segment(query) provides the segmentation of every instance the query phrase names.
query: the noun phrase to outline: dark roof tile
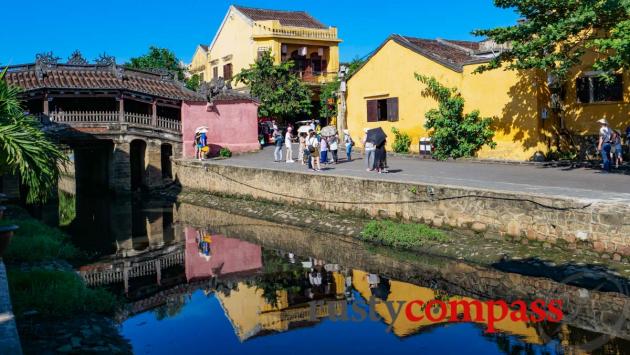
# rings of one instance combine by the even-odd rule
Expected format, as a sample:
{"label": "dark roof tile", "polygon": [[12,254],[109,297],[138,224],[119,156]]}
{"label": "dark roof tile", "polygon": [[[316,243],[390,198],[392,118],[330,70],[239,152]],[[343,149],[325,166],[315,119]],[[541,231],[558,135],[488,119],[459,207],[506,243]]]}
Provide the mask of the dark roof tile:
{"label": "dark roof tile", "polygon": [[[92,65],[79,67],[70,65],[58,64],[50,68],[43,69],[43,76],[38,77],[36,64],[9,67],[5,79],[9,84],[20,87],[23,91],[29,91],[46,88],[51,89],[93,89],[126,90],[169,99],[196,101],[206,101],[203,96],[193,91],[187,89],[173,79],[164,78],[158,74],[121,67],[102,66]],[[115,69],[122,70],[123,74],[121,78],[115,73]]]}
{"label": "dark roof tile", "polygon": [[300,27],[320,29],[325,29],[327,27],[304,11],[285,11],[264,9],[250,8],[239,6],[235,6],[236,9],[252,20],[255,21],[278,20],[281,24],[285,26]]}

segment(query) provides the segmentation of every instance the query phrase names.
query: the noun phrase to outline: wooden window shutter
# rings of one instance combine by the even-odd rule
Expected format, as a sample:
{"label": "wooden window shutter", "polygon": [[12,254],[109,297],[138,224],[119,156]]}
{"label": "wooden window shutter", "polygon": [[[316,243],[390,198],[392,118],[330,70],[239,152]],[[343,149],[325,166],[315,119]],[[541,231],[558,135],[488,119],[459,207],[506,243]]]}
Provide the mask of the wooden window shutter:
{"label": "wooden window shutter", "polygon": [[213,70],[213,78],[216,79],[219,77],[218,71],[218,67],[214,67]]}
{"label": "wooden window shutter", "polygon": [[232,77],[232,65],[231,63],[223,65],[223,69],[224,79],[226,80],[230,80]]}
{"label": "wooden window shutter", "polygon": [[367,103],[367,122],[377,122],[378,120],[378,101],[376,100],[368,100]]}
{"label": "wooden window shutter", "polygon": [[387,101],[387,120],[391,122],[399,121],[398,120],[399,116],[398,103],[398,99],[397,97],[395,98],[388,98]]}

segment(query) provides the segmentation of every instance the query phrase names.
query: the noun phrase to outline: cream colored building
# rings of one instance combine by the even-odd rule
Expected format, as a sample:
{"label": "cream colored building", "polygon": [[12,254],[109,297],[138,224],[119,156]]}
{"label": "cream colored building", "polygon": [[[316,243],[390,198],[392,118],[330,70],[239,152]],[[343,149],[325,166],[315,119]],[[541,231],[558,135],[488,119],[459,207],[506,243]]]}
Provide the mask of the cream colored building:
{"label": "cream colored building", "polygon": [[[198,45],[190,65],[190,72],[201,76],[205,82],[217,78],[230,79],[243,69],[250,67],[262,52],[270,51],[277,63],[289,60],[295,61],[295,71],[303,80],[315,86],[334,80],[339,68],[339,45],[341,41],[337,35],[337,28],[327,26],[303,11],[284,11],[249,8],[232,5],[229,10],[209,46]],[[243,88],[242,84],[232,84],[237,88]]]}

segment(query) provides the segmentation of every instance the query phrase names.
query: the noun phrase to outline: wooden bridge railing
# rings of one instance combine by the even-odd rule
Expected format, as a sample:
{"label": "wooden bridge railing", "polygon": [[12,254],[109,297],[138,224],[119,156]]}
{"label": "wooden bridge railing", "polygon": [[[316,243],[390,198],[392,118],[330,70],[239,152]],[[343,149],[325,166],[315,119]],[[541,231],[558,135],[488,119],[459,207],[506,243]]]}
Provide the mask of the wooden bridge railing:
{"label": "wooden bridge railing", "polygon": [[133,125],[158,128],[170,131],[181,132],[181,121],[169,118],[157,116],[154,122],[152,115],[128,112],[124,112],[122,122],[118,111],[64,111],[62,112],[52,112],[47,116],[42,114],[37,115],[42,123],[65,123],[69,124],[76,123],[123,123]]}

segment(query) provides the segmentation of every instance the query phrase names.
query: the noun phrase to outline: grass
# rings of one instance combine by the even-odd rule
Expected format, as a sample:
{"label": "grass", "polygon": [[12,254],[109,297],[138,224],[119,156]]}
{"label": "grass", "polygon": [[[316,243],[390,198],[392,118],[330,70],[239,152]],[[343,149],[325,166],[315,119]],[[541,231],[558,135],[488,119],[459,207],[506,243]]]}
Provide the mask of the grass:
{"label": "grass", "polygon": [[19,226],[3,258],[8,264],[15,263],[26,262],[28,263],[58,259],[64,259],[69,260],[76,259],[82,256],[81,251],[71,244],[68,236],[59,229],[50,227],[35,219],[19,214],[18,216],[6,218],[2,221],[2,224],[14,224]]}
{"label": "grass", "polygon": [[111,293],[103,289],[92,289],[87,287],[78,275],[70,271],[48,270],[35,268],[29,271],[9,270],[8,275],[10,292],[14,311],[17,317],[21,317],[25,312],[36,311],[41,315],[47,317],[69,317],[81,313],[89,313],[112,314],[120,304],[119,300]]}
{"label": "grass", "polygon": [[450,241],[443,231],[431,228],[423,224],[411,223],[401,223],[390,221],[370,221],[363,229],[360,235],[361,239],[368,242],[403,249],[416,249],[426,244],[426,242],[446,242]]}

